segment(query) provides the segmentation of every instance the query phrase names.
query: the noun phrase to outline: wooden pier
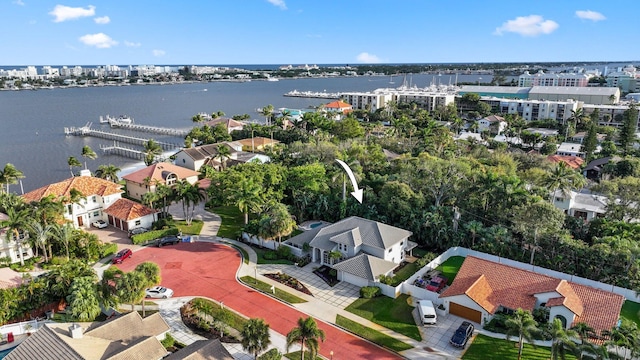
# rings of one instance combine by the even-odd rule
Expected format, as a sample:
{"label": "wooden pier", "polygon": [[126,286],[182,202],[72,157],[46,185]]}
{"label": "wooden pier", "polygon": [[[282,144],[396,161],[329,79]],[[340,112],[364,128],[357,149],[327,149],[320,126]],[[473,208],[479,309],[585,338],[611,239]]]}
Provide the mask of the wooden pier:
{"label": "wooden pier", "polygon": [[[79,128],[71,127],[73,128],[65,128],[65,135],[87,136],[91,136],[104,139],[117,141],[130,144],[142,146],[151,139],[135,137],[133,136],[124,135],[106,131],[91,129],[91,123],[89,123],[83,127]],[[154,140],[157,143],[161,146],[163,150],[170,150],[182,147],[182,144],[170,143]]]}
{"label": "wooden pier", "polygon": [[[116,155],[138,160],[145,161],[145,152],[131,147],[121,146],[116,142],[112,145],[106,146],[100,145],[100,149],[101,149],[104,155]],[[165,161],[164,157],[156,156],[154,161]]]}
{"label": "wooden pier", "polygon": [[146,125],[137,124],[129,123],[112,123],[110,127],[116,128],[120,128],[128,130],[166,135],[184,137],[189,133],[189,130],[183,130],[171,128],[158,127]]}

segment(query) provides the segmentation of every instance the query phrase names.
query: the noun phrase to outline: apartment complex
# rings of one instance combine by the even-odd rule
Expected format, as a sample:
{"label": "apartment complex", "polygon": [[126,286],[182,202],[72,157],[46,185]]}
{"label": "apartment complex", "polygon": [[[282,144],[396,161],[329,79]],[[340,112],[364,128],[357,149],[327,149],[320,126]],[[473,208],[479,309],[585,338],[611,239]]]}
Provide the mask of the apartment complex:
{"label": "apartment complex", "polygon": [[456,88],[447,86],[431,86],[424,88],[402,86],[398,88],[385,88],[377,89],[371,92],[350,92],[342,93],[341,96],[344,101],[352,105],[353,109],[365,109],[371,111],[375,111],[385,107],[388,102],[393,101],[397,103],[415,103],[426,110],[432,111],[438,108],[454,103],[456,95]]}
{"label": "apartment complex", "polygon": [[518,86],[521,87],[546,86],[575,87],[587,87],[590,79],[593,75],[582,73],[545,73],[541,70],[535,74],[531,74],[527,71],[520,75],[518,81]]}

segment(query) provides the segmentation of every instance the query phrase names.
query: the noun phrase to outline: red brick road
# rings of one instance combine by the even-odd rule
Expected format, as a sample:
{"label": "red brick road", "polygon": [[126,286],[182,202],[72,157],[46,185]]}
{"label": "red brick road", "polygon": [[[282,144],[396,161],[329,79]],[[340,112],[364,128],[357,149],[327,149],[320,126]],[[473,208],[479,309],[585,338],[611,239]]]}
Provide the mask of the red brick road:
{"label": "red brick road", "polygon": [[[158,264],[161,269],[162,285],[174,289],[174,296],[202,296],[214,299],[250,318],[263,318],[275,332],[286,334],[297,325],[297,320],[307,315],[256,291],[241,285],[236,279],[236,273],[242,259],[237,251],[226,246],[203,242],[197,243],[182,243],[161,248],[150,247],[135,252],[133,257],[117,266],[124,271],[133,270],[137,264],[148,261]],[[316,319],[318,326],[325,332],[326,340],[320,345],[320,353],[328,359],[331,351],[333,351],[333,359],[401,359],[397,355],[373,345],[359,338]]]}

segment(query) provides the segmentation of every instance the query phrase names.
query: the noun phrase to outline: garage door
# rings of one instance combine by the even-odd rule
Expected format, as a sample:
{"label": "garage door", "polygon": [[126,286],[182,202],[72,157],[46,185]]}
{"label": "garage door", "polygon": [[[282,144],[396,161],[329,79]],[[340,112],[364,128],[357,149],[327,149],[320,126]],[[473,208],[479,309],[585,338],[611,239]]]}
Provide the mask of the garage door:
{"label": "garage door", "polygon": [[450,313],[461,317],[475,322],[481,324],[482,314],[481,312],[455,303],[450,303]]}
{"label": "garage door", "polygon": [[357,286],[361,287],[369,285],[367,280],[354,275],[343,272],[342,273],[342,278],[341,276],[342,281],[344,281]]}

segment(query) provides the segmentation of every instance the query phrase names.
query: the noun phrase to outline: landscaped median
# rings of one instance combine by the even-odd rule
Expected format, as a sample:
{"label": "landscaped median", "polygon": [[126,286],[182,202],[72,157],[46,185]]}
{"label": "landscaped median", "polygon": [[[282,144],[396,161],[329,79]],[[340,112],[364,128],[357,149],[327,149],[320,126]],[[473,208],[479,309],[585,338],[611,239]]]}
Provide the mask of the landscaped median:
{"label": "landscaped median", "polygon": [[245,276],[240,279],[242,283],[250,287],[267,294],[287,303],[292,304],[303,303],[307,302],[307,301],[294,295],[287,292],[278,288],[279,287],[274,287],[275,291],[272,290],[272,286],[253,277],[249,276]]}

